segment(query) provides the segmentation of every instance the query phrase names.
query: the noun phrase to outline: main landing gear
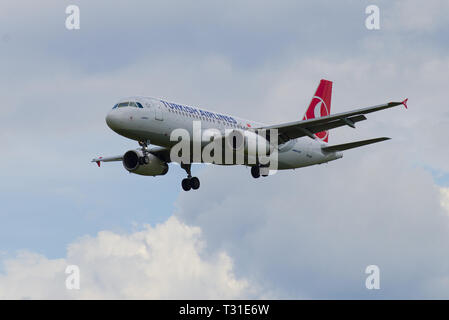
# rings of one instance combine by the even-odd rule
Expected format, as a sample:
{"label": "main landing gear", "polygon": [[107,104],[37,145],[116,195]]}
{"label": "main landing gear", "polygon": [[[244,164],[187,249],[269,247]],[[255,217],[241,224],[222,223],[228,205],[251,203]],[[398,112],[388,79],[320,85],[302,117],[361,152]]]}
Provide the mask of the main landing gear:
{"label": "main landing gear", "polygon": [[181,168],[183,168],[187,173],[187,178],[183,179],[181,184],[184,191],[188,191],[192,189],[195,190],[197,190],[200,186],[200,182],[198,178],[196,177],[192,177],[191,174],[191,164],[181,164]]}
{"label": "main landing gear", "polygon": [[253,178],[258,178],[262,175],[264,177],[268,176],[269,172],[269,171],[268,167],[261,167],[257,165],[251,167],[251,174]]}

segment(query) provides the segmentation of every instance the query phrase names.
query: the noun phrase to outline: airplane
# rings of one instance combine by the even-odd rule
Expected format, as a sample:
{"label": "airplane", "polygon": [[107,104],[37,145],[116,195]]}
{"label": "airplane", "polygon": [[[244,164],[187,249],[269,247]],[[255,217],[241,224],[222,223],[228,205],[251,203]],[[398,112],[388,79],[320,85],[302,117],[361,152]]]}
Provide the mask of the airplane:
{"label": "airplane", "polygon": [[[342,158],[343,151],[391,139],[383,137],[334,145],[328,144],[329,130],[344,126],[355,128],[355,124],[366,119],[366,114],[402,105],[406,108],[408,99],[398,102],[392,102],[335,114],[331,114],[332,81],[321,79],[302,120],[270,125],[195,107],[173,103],[149,97],[135,96],[122,99],[116,103],[105,119],[108,126],[118,134],[138,142],[141,148],[128,151],[121,155],[109,157],[99,157],[92,160],[100,167],[101,162],[121,161],[125,169],[131,173],[147,176],[165,175],[169,168],[168,164],[174,162],[170,152],[177,142],[169,138],[173,130],[180,128],[192,134],[194,122],[200,123],[202,130],[216,129],[220,132],[228,131],[243,133],[247,136],[257,138],[268,151],[273,150],[270,139],[258,133],[264,130],[275,130],[277,137],[277,170],[292,169],[325,163]],[[181,183],[182,189],[186,191],[199,189],[200,185],[199,179],[191,175],[191,162],[182,160],[179,164],[188,175]],[[257,160],[250,162],[247,147],[244,151],[247,157],[243,165],[251,167],[251,175],[255,178],[269,175],[267,167]],[[204,148],[205,141],[201,141],[201,148]],[[198,162],[206,162],[202,159]],[[208,163],[219,164],[215,162]]]}

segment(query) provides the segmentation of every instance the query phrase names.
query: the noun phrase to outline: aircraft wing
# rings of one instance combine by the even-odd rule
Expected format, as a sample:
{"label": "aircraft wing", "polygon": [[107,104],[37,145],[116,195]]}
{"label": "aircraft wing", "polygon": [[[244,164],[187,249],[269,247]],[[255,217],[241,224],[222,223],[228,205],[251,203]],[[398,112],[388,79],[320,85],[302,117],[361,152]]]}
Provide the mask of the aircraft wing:
{"label": "aircraft wing", "polygon": [[[149,152],[159,158],[163,161],[167,162],[171,162],[170,159],[170,150],[166,148],[157,146],[150,149]],[[123,159],[123,155],[118,155],[120,156],[104,157],[93,158],[91,162],[95,162],[100,168],[101,162],[105,162],[122,161]],[[139,150],[141,149],[137,149],[135,150]]]}
{"label": "aircraft wing", "polygon": [[149,152],[157,157],[161,160],[166,162],[169,163],[171,162],[170,155],[170,149],[163,147],[155,146],[149,150]]}
{"label": "aircraft wing", "polygon": [[394,107],[399,105],[403,105],[407,108],[407,98],[403,102],[391,102],[384,104],[358,109],[351,111],[330,115],[312,119],[292,122],[277,125],[255,128],[265,130],[274,129],[278,129],[278,135],[279,145],[293,139],[305,136],[308,136],[315,140],[314,134],[320,132],[347,125],[355,129],[355,123],[361,121],[366,120],[365,114],[374,112]]}
{"label": "aircraft wing", "polygon": [[101,164],[101,162],[123,161],[122,160],[123,158],[123,155],[119,155],[121,156],[105,157],[100,157],[92,159],[91,163],[92,162],[96,162],[99,168]]}

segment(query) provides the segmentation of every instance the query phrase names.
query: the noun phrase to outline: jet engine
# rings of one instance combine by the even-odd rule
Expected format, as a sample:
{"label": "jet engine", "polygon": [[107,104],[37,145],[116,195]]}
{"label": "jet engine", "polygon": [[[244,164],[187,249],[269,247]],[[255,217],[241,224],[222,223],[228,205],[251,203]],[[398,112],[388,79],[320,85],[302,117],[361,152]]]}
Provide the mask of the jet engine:
{"label": "jet engine", "polygon": [[124,154],[122,162],[125,169],[132,173],[146,176],[150,176],[165,175],[168,171],[169,168],[167,163],[161,160],[157,157],[150,153],[145,156],[141,150],[130,150]]}

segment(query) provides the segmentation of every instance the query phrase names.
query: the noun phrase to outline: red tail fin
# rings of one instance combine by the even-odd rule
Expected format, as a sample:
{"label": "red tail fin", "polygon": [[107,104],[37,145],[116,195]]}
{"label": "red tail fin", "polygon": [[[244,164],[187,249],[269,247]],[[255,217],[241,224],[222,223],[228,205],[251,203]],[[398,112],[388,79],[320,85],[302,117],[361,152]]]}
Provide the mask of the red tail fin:
{"label": "red tail fin", "polygon": [[[327,80],[322,79],[317,89],[303,118],[303,120],[312,119],[330,115],[331,109],[332,82]],[[329,131],[323,131],[315,134],[317,138],[327,143],[328,139]]]}

